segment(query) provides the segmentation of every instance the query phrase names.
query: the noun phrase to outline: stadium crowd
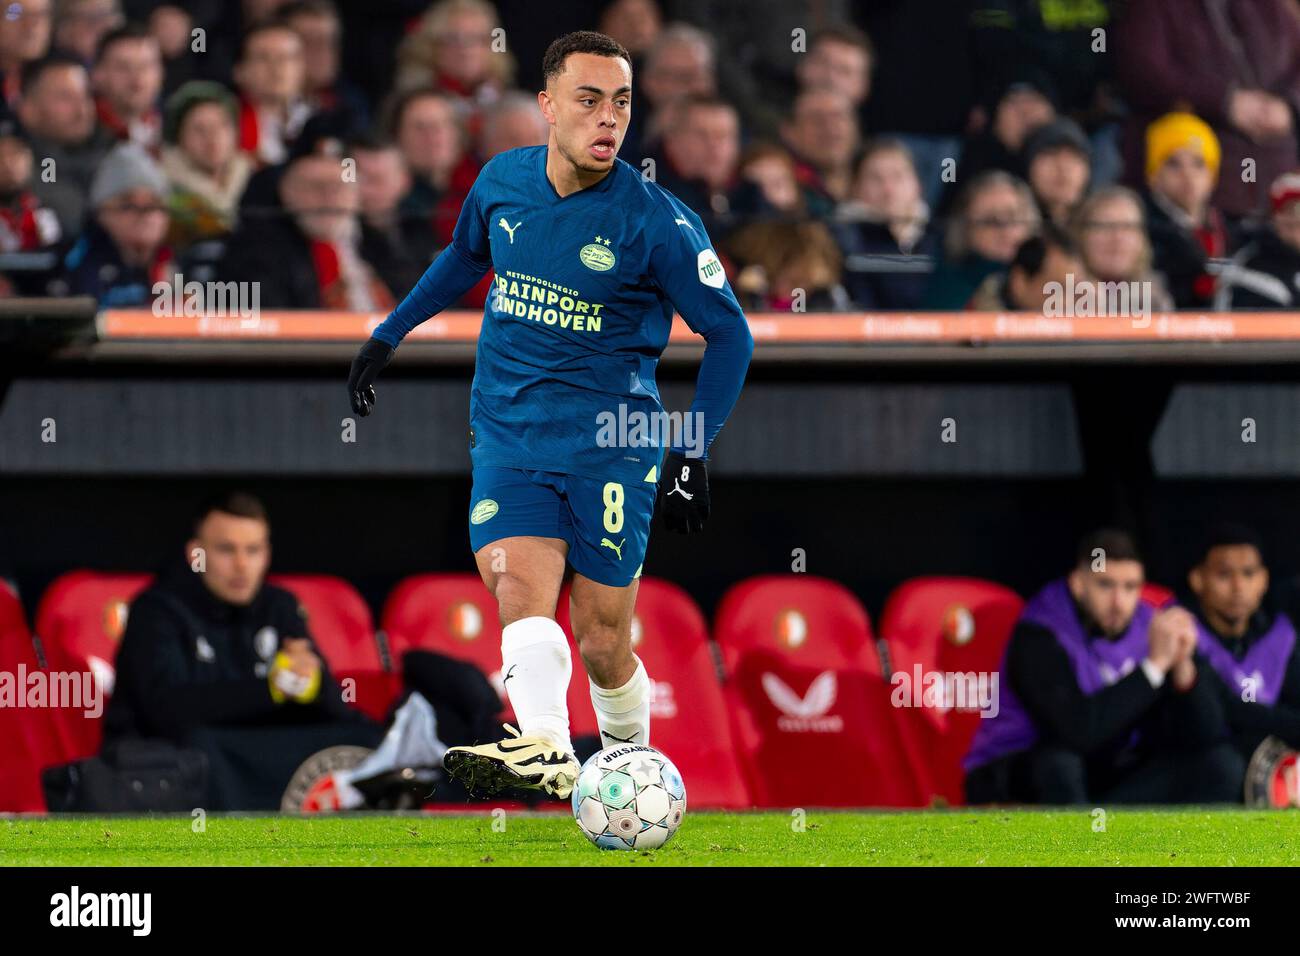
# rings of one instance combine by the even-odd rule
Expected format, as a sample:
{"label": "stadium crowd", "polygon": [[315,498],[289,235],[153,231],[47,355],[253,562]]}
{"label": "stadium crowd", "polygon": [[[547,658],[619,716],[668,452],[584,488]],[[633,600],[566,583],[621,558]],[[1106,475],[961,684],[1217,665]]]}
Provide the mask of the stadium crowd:
{"label": "stadium crowd", "polygon": [[[610,0],[545,6],[510,0],[405,0],[374,10],[330,0],[184,0],[18,0],[0,17],[0,294],[90,294],[104,307],[146,306],[161,278],[260,282],[262,307],[388,310],[450,239],[459,207],[483,162],[505,149],[546,142],[547,127],[536,105],[541,48],[565,28],[596,28],[624,43],[635,60],[632,119],[620,155],[700,212],[743,304],[753,310],[1042,309],[1042,286],[1065,277],[1143,284],[1151,309],[1288,308],[1300,292],[1300,188],[1297,117],[1300,100],[1300,4],[1293,0],[1078,0],[914,0],[865,4],[719,0]],[[485,283],[461,304],[481,307]]]}

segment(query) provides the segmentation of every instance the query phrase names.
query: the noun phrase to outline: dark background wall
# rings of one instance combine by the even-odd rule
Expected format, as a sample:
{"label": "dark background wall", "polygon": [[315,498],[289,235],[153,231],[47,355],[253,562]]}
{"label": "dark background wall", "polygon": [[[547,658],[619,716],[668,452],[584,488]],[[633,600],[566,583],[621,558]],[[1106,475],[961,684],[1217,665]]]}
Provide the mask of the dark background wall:
{"label": "dark background wall", "polygon": [[[776,480],[718,478],[714,483],[715,514],[704,537],[690,539],[654,529],[644,571],[683,584],[709,613],[725,588],[749,575],[790,571],[792,548],[805,548],[808,572],[837,579],[857,592],[875,617],[890,589],[908,577],[924,574],[969,574],[1001,581],[1026,594],[1068,565],[1076,538],[1092,525],[1091,490],[1083,480],[918,480],[822,479]],[[285,479],[253,477],[239,483],[264,497],[272,516],[275,570],[340,574],[358,585],[377,613],[385,594],[404,575],[429,570],[472,570],[466,525],[467,478]],[[196,478],[13,478],[0,479],[0,571],[14,579],[31,611],[43,588],[60,573],[75,567],[128,570],[149,569],[180,554],[193,502],[219,483]],[[1154,552],[1151,578],[1173,584],[1205,524],[1216,517],[1233,517],[1256,524],[1265,535],[1276,577],[1300,572],[1300,516],[1293,482],[1171,480],[1158,483],[1153,523],[1165,532]]]}
{"label": "dark background wall", "polygon": [[[875,616],[889,591],[908,577],[924,574],[967,574],[999,580],[1026,594],[1065,569],[1078,536],[1101,522],[1127,524],[1142,536],[1152,580],[1177,584],[1205,527],[1225,517],[1252,523],[1264,533],[1277,580],[1300,573],[1300,514],[1295,483],[1300,474],[1300,392],[1289,369],[1034,366],[974,369],[758,366],[715,452],[713,520],[703,538],[681,538],[655,527],[644,572],[674,580],[692,592],[708,613],[728,586],[750,575],[790,571],[793,549],[805,549],[808,572],[840,580],[857,592]],[[239,484],[263,496],[272,514],[275,570],[341,574],[358,586],[377,612],[392,584],[417,571],[473,570],[465,521],[469,482],[465,434],[469,378],[466,368],[398,368],[381,383],[379,414],[359,423],[357,444],[340,442],[340,420],[348,415],[339,370],[331,368],[120,367],[107,364],[47,368],[9,380],[0,400],[0,574],[15,580],[30,611],[51,579],[72,568],[151,570],[180,553],[194,503],[210,491]],[[679,367],[662,375],[666,405],[681,409],[690,401],[692,369]],[[957,421],[957,444],[942,443],[940,421],[949,416]],[[58,442],[40,441],[40,422],[57,421]],[[1257,442],[1241,442],[1243,417],[1257,421]]]}

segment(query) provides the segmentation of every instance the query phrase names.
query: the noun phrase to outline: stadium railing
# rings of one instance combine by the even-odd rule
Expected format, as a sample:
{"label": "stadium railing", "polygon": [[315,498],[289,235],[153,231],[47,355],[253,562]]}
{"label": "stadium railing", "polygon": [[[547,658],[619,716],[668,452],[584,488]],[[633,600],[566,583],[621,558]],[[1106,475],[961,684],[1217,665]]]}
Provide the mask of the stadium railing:
{"label": "stadium railing", "polygon": [[[777,363],[795,360],[868,362],[1031,361],[1043,360],[1132,362],[1147,359],[1227,362],[1256,361],[1300,361],[1300,314],[1283,312],[1220,313],[1208,312],[1154,313],[1148,316],[1059,316],[1021,312],[946,312],[754,313],[747,315],[756,346],[754,363]],[[386,316],[380,313],[325,311],[261,310],[256,316],[158,315],[149,310],[106,310],[96,316],[93,342],[70,345],[61,354],[68,358],[153,358],[165,349],[169,360],[334,361],[355,349]],[[410,332],[404,358],[426,363],[462,362],[472,358],[483,316],[476,311],[444,311]],[[694,360],[703,348],[704,342],[676,316],[664,361]]]}

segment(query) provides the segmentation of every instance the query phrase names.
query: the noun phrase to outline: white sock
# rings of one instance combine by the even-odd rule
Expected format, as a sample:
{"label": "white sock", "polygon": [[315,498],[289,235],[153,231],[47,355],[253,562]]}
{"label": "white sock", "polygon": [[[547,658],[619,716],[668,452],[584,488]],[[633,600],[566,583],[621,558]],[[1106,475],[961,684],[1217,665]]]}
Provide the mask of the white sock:
{"label": "white sock", "polygon": [[567,753],[572,753],[566,695],[572,671],[571,654],[566,636],[555,620],[545,617],[536,616],[514,621],[502,630],[503,680],[522,734],[546,736]]}
{"label": "white sock", "polygon": [[636,668],[631,678],[621,687],[607,689],[589,681],[591,696],[601,734],[601,745],[603,749],[624,742],[649,745],[651,685],[645,668],[639,657],[634,656]]}

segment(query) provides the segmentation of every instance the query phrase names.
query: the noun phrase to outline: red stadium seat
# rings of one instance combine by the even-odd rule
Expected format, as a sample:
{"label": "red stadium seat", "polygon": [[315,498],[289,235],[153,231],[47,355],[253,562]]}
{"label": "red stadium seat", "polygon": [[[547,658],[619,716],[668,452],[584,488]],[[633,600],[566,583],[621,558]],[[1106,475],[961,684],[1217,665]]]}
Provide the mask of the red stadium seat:
{"label": "red stadium seat", "polygon": [[[130,602],[151,582],[151,575],[139,573],[113,573],[79,570],[63,574],[47,588],[38,605],[36,617],[36,639],[50,673],[92,673],[103,690],[105,702],[111,694],[115,680],[114,660],[126,625]],[[48,719],[40,723],[39,754],[42,767],[74,761],[97,753],[102,739],[102,718],[86,717],[83,708],[46,708]]]}
{"label": "red stadium seat", "polygon": [[[725,702],[712,654],[705,619],[693,599],[677,585],[662,579],[642,577],[632,624],[632,646],[644,663],[653,685],[651,742],[672,759],[687,781],[690,804],[697,807],[737,808],[751,805],[730,733]],[[574,644],[574,672],[568,700],[571,724],[577,733],[598,733],[587,678]],[[559,603],[557,619],[573,642],[567,588]]]}
{"label": "red stadium seat", "polygon": [[381,627],[387,636],[395,664],[400,667],[401,658],[408,651],[416,649],[429,650],[472,663],[482,669],[502,698],[503,720],[512,718],[501,677],[501,632],[496,603],[476,573],[418,574],[402,580],[388,596],[381,617]]}
{"label": "red stadium seat", "polygon": [[1173,590],[1162,585],[1148,581],[1144,584],[1141,594],[1141,599],[1155,608],[1161,608],[1172,601],[1175,596]]}
{"label": "red stadium seat", "polygon": [[381,655],[370,610],[362,597],[348,581],[334,576],[314,574],[277,574],[268,577],[268,582],[289,591],[297,597],[306,616],[309,631],[337,680],[354,680],[355,696],[350,702],[373,720],[383,720],[399,689],[398,680],[386,671]]}
{"label": "red stadium seat", "polygon": [[[38,727],[33,725],[43,720],[45,714],[27,709],[7,705],[0,708],[0,812],[43,812],[46,808],[39,777],[41,767],[37,754]],[[37,670],[38,665],[20,601],[7,583],[0,581],[0,671],[13,681],[12,689],[16,695],[24,687],[19,675]]]}
{"label": "red stadium seat", "polygon": [[[891,684],[900,693],[919,687],[924,691],[928,675],[968,674],[991,675],[999,670],[1005,646],[1024,604],[1019,595],[1002,585],[974,578],[922,577],[905,582],[889,596],[879,626],[892,665]],[[922,735],[908,750],[919,763],[918,774],[931,790],[930,795],[954,804],[963,802],[963,774],[960,763],[980,722],[977,700],[961,707],[963,700],[923,706],[914,711],[923,718]],[[945,696],[965,688],[955,682],[945,681],[927,686],[944,688]]]}
{"label": "red stadium seat", "polygon": [[899,714],[890,704],[890,686],[883,680],[866,613],[854,595],[838,583],[802,574],[758,577],[734,586],[719,603],[714,630],[727,671],[726,695],[738,751],[755,802],[761,806],[920,806],[922,791],[912,776]]}
{"label": "red stadium seat", "polygon": [[[865,608],[849,590],[833,580],[802,574],[758,576],[731,587],[719,608],[714,630],[722,649],[724,667],[729,674],[742,654],[754,650],[768,649],[781,653],[798,652],[800,660],[821,667],[856,667],[877,676],[883,675]],[[727,629],[725,642],[717,631],[718,626]]]}

